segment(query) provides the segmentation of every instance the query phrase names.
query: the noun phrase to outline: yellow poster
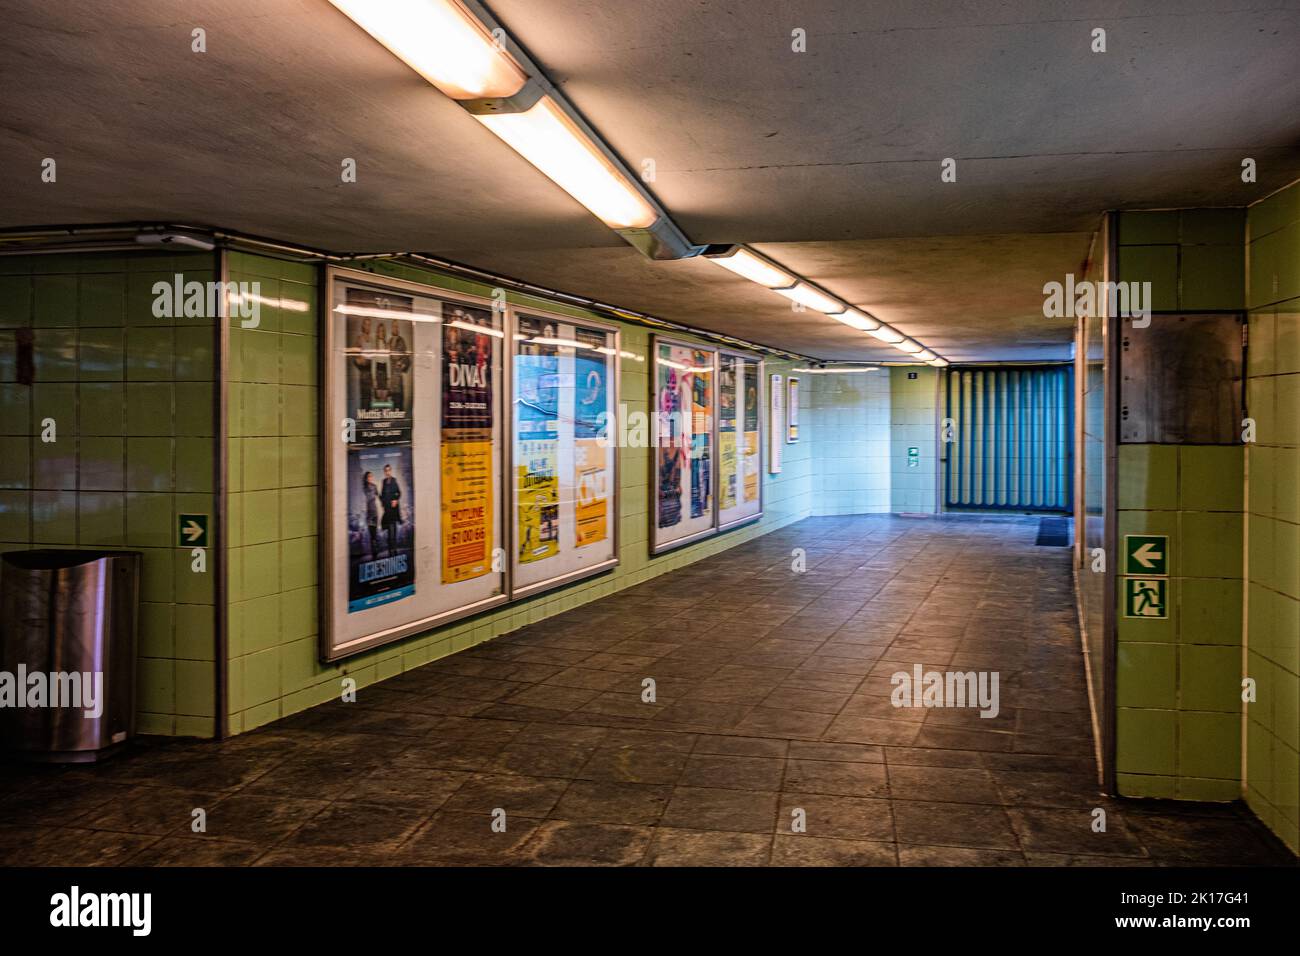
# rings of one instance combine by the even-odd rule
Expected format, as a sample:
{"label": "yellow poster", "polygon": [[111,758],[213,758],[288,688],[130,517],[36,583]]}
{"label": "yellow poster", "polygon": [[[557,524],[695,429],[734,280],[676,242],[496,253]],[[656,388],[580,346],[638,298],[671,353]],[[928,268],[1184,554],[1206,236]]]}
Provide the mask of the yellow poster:
{"label": "yellow poster", "polygon": [[744,499],[747,502],[759,500],[759,480],[760,480],[758,459],[759,445],[759,431],[746,431],[745,436],[744,465]]}
{"label": "yellow poster", "polygon": [[736,433],[732,431],[723,431],[719,433],[720,471],[719,481],[721,498],[720,506],[723,510],[735,507],[738,486],[736,447]]}
{"label": "yellow poster", "polygon": [[574,447],[575,463],[574,485],[575,489],[575,545],[579,547],[604,540],[608,534],[608,496],[606,458],[606,450],[602,445],[602,439],[590,438],[575,439]]}
{"label": "yellow poster", "polygon": [[442,583],[454,583],[482,576],[491,570],[492,531],[492,445],[490,441],[444,441],[441,450],[442,496],[441,508],[442,546]]}
{"label": "yellow poster", "polygon": [[519,562],[525,563],[543,560],[559,553],[559,516],[558,443],[555,439],[521,440],[517,447],[521,460],[517,467],[518,507],[517,525]]}

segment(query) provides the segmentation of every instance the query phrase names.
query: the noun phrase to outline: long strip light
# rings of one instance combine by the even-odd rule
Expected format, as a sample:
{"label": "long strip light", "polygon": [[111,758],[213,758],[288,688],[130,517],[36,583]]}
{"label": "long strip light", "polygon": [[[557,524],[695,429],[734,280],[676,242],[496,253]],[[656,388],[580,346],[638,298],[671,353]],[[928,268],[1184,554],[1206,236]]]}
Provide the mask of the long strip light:
{"label": "long strip light", "polygon": [[612,157],[574,117],[573,112],[523,53],[513,56],[507,50],[502,29],[489,30],[488,25],[458,0],[329,0],[343,13],[400,59],[477,119],[480,123],[637,248],[655,258],[676,258],[696,254],[701,248],[691,244]]}
{"label": "long strip light", "polygon": [[715,253],[710,251],[705,257],[716,264],[806,307],[822,313],[856,330],[865,332],[883,343],[893,346],[916,360],[939,368],[949,364],[937,354],[861,310],[851,306],[744,246],[736,245]]}

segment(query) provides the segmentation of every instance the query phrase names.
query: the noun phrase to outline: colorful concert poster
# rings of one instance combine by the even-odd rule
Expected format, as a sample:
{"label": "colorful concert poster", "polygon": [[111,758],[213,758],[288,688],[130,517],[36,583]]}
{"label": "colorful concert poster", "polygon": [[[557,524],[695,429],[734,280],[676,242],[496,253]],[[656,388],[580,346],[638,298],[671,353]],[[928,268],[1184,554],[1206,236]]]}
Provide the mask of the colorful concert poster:
{"label": "colorful concert poster", "polygon": [[538,342],[533,339],[555,339],[555,329],[535,319],[520,318],[519,331],[524,338],[519,341],[515,358],[515,416],[516,438],[515,450],[518,560],[522,563],[536,562],[559,553],[559,407],[560,387],[559,352],[554,342]]}
{"label": "colorful concert poster", "polygon": [[346,302],[339,308],[346,316],[346,379],[348,415],[356,422],[354,445],[377,445],[407,443],[411,441],[413,422],[413,321],[396,317],[402,313],[413,313],[413,297],[350,287],[346,291]]}
{"label": "colorful concert poster", "polygon": [[725,510],[734,507],[737,501],[737,420],[737,384],[736,369],[739,359],[723,355],[721,359],[719,379],[719,483],[720,507]]}
{"label": "colorful concert poster", "polygon": [[712,451],[711,447],[712,427],[711,414],[712,352],[692,349],[690,358],[691,368],[689,391],[691,406],[690,468],[691,474],[690,517],[695,518],[704,516],[711,506]]}
{"label": "colorful concert poster", "polygon": [[744,430],[743,493],[746,502],[759,500],[760,465],[759,391],[760,369],[759,363],[746,361],[742,363],[743,426]]}
{"label": "colorful concert poster", "polygon": [[493,329],[490,311],[460,305],[443,307],[441,490],[442,583],[455,583],[482,576],[491,570],[493,497],[492,424],[492,363],[494,336],[478,329]]}
{"label": "colorful concert poster", "polygon": [[376,448],[353,448],[348,451],[347,482],[349,549],[349,613],[363,610],[406,598],[415,593],[415,566],[414,487],[411,449],[408,445]]}
{"label": "colorful concert poster", "polygon": [[580,547],[605,540],[608,536],[608,490],[606,441],[608,424],[609,378],[610,358],[594,350],[605,345],[606,333],[576,329],[575,339],[587,348],[577,350],[574,360],[574,458],[575,546]]}
{"label": "colorful concert poster", "polygon": [[686,427],[690,375],[686,364],[675,360],[674,355],[688,356],[690,350],[660,343],[656,362],[657,430],[656,466],[658,470],[657,527],[670,529],[682,521],[681,499],[683,474],[687,462]]}

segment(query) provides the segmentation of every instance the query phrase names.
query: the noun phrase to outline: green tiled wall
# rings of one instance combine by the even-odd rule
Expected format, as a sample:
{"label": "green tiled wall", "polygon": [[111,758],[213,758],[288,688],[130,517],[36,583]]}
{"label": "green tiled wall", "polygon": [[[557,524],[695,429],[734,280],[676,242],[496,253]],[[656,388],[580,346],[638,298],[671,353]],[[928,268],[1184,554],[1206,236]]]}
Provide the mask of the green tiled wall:
{"label": "green tiled wall", "polygon": [[[1167,620],[1124,618],[1123,579],[1117,588],[1116,717],[1116,772],[1121,795],[1199,800],[1233,800],[1241,794],[1241,667],[1245,454],[1241,446],[1122,444],[1117,451],[1117,575],[1122,575],[1124,535],[1143,533],[1167,535],[1170,546]],[[1153,312],[1239,310],[1245,305],[1244,209],[1188,209],[1152,212],[1125,212],[1118,214],[1118,278],[1120,282],[1151,281]]]}
{"label": "green tiled wall", "polygon": [[1118,538],[1121,562],[1125,534],[1167,534],[1169,549],[1168,619],[1124,618],[1122,578],[1117,601],[1117,773],[1120,792],[1125,795],[1204,800],[1235,800],[1240,790],[1240,726],[1243,449],[1239,446],[1211,446],[1131,444],[1118,447]]}
{"label": "green tiled wall", "polygon": [[1246,707],[1246,798],[1249,805],[1292,849],[1300,853],[1300,185],[1294,185],[1250,208],[1248,260],[1249,341],[1247,379],[1248,413],[1256,421],[1257,441],[1247,445],[1247,568],[1246,631],[1248,675],[1257,682],[1257,700]]}
{"label": "green tiled wall", "polygon": [[[764,476],[765,516],[762,522],[656,558],[648,557],[649,449],[620,449],[620,566],[613,572],[330,665],[321,665],[317,652],[317,428],[314,360],[318,346],[315,268],[263,257],[232,253],[229,264],[232,280],[261,280],[265,298],[291,298],[314,303],[307,314],[264,309],[261,329],[247,331],[231,320],[229,486],[231,543],[229,704],[231,732],[245,731],[337,696],[343,674],[364,686],[641,582],[809,515],[812,506],[812,435],[784,448],[782,474]],[[404,264],[385,262],[364,266],[377,273],[482,296],[491,296],[491,288]],[[622,361],[621,398],[631,412],[648,412],[649,362]],[[622,349],[648,355],[650,332],[643,327],[622,324]],[[511,301],[584,317],[583,311],[512,294]],[[768,361],[766,372],[788,374],[793,363]]]}
{"label": "green tiled wall", "polygon": [[[77,547],[139,550],[144,556],[138,676],[138,730],[143,733],[210,736],[214,725],[213,573],[193,573],[188,550],[175,547],[177,513],[214,513],[213,464],[214,321],[209,318],[158,318],[153,315],[153,284],[182,272],[185,281],[214,279],[212,254],[173,256],[137,253],[121,255],[98,254],[0,257],[0,531],[0,550]],[[29,326],[34,334],[35,378],[32,385],[18,384],[13,363],[15,329]],[[49,417],[57,422],[57,442],[41,441],[41,422]]]}
{"label": "green tiled wall", "polygon": [[1158,312],[1234,310],[1243,308],[1245,300],[1245,262],[1242,254],[1245,224],[1245,209],[1203,209],[1145,212],[1125,212],[1118,215],[1119,279],[1124,282],[1151,281],[1151,309]]}

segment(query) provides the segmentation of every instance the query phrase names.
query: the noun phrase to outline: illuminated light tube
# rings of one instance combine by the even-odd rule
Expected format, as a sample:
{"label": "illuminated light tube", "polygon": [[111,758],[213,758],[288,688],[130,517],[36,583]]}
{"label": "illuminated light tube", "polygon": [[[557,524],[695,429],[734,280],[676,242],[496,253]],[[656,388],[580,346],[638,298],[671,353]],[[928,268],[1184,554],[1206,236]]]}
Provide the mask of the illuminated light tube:
{"label": "illuminated light tube", "polygon": [[448,326],[477,332],[504,339],[505,335],[503,331],[489,327],[478,325],[460,320],[453,320],[447,323]]}
{"label": "illuminated light tube", "polygon": [[891,343],[899,350],[906,353],[918,353],[922,351],[924,347],[911,340],[906,339],[896,343]]}
{"label": "illuminated light tube", "polygon": [[520,92],[528,77],[494,41],[479,21],[453,0],[329,0],[333,5],[424,78],[451,98],[461,100],[494,97],[508,97]]}
{"label": "illuminated light tube", "polygon": [[579,349],[593,349],[596,347],[578,341],[573,339],[549,337],[534,337],[526,339],[531,343]]}
{"label": "illuminated light tube", "polygon": [[376,318],[437,322],[441,321],[440,317],[429,313],[408,312],[371,307],[342,304],[335,307],[334,311],[344,315]]}
{"label": "illuminated light tube", "polygon": [[790,299],[807,307],[826,314],[843,314],[847,307],[842,303],[822,293],[812,286],[804,282],[799,282],[788,288],[778,288],[773,290]]}
{"label": "illuminated light tube", "polygon": [[905,337],[888,326],[882,325],[878,328],[869,330],[869,334],[873,336],[879,340],[888,344],[895,344],[904,341]]}
{"label": "illuminated light tube", "polygon": [[735,274],[771,289],[791,286],[797,281],[794,276],[772,265],[757,255],[742,247],[727,256],[709,257],[711,261]]}
{"label": "illuminated light tube", "polygon": [[942,358],[937,357],[926,363],[934,367],[945,367],[950,364],[948,361]]}
{"label": "illuminated light tube", "polygon": [[867,367],[849,368],[798,368],[792,369],[793,372],[815,374],[844,374],[874,372],[879,371],[879,368],[875,366],[865,366]]}
{"label": "illuminated light tube", "polygon": [[931,350],[924,349],[914,355],[915,358],[921,361],[929,362],[937,357]]}
{"label": "illuminated light tube", "polygon": [[881,323],[876,320],[865,315],[858,310],[850,308],[841,313],[831,315],[831,317],[859,331],[869,331],[880,327]]}
{"label": "illuminated light tube", "polygon": [[527,111],[513,113],[475,114],[475,118],[610,227],[617,229],[647,228],[658,219],[658,213],[606,156],[600,152],[549,96],[544,96]]}

